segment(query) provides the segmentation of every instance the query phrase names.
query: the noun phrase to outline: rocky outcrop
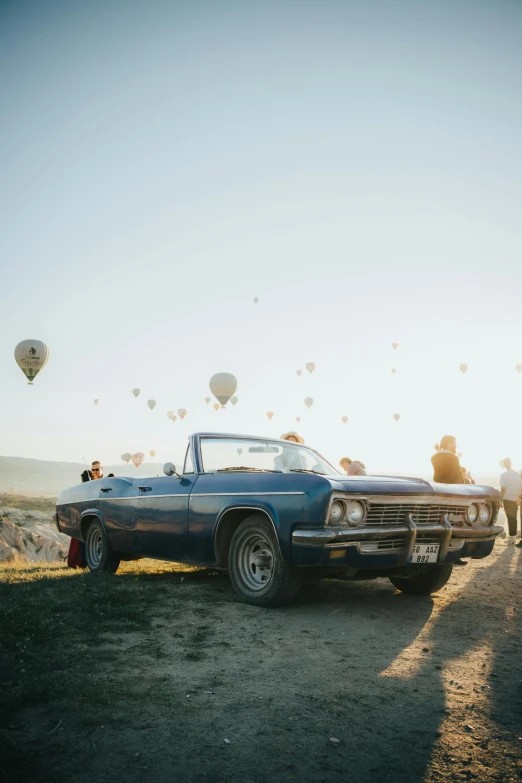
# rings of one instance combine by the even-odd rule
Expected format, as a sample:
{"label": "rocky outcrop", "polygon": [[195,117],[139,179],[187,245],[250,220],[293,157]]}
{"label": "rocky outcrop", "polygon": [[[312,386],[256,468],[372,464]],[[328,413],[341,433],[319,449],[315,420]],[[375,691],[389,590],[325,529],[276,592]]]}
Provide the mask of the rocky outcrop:
{"label": "rocky outcrop", "polygon": [[70,541],[69,537],[58,532],[50,515],[40,511],[26,511],[10,508],[1,508],[0,513],[0,562],[11,562],[19,559],[33,561],[61,561],[66,560]]}

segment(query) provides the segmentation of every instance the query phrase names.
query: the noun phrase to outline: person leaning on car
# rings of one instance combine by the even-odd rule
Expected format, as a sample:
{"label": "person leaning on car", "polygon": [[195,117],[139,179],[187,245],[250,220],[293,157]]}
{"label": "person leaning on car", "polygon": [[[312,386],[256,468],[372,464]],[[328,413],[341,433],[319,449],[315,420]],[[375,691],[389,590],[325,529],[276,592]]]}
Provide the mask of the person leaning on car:
{"label": "person leaning on car", "polygon": [[[465,483],[463,473],[457,453],[457,445],[456,438],[451,435],[444,435],[439,444],[435,446],[436,453],[432,456],[431,460],[434,471],[433,479],[436,483],[459,484]],[[460,558],[454,564],[463,566],[467,565],[467,561]]]}
{"label": "person leaning on car", "polygon": [[456,437],[449,435],[444,435],[440,442],[440,446],[435,446],[436,452],[432,457],[431,460],[434,471],[433,480],[437,483],[459,484],[464,483],[461,466],[456,452],[457,448]]}
{"label": "person leaning on car", "polygon": [[366,476],[367,474],[364,463],[360,461],[356,460],[352,460],[348,457],[344,457],[340,460],[339,464],[344,471],[347,476]]}

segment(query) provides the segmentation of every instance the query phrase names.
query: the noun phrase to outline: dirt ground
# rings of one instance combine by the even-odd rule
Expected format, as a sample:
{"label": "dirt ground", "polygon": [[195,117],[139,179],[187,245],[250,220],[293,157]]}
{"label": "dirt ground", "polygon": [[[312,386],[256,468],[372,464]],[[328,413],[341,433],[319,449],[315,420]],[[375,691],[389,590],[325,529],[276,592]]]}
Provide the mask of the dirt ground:
{"label": "dirt ground", "polygon": [[[359,783],[386,781],[522,781],[522,608],[522,551],[498,542],[492,557],[454,569],[450,583],[432,598],[400,595],[387,580],[345,583],[331,580],[306,585],[293,607],[266,611],[238,603],[225,574],[192,570],[149,561],[126,565],[122,572],[102,580],[57,566],[50,570],[2,571],[1,607],[5,622],[3,703],[0,780],[11,781],[156,781],[240,781],[244,783],[353,781]],[[42,607],[45,620],[32,622],[31,607]]]}

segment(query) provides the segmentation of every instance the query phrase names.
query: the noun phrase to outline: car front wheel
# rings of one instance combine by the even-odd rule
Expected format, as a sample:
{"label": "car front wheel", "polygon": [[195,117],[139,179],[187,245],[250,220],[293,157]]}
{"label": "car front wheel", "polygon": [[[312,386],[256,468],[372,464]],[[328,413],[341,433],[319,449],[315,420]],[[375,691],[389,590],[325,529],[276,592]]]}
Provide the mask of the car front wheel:
{"label": "car front wheel", "polygon": [[395,576],[389,577],[390,581],[396,588],[405,593],[416,595],[426,595],[434,593],[441,589],[449,581],[454,566],[450,563],[445,564],[426,566],[426,569],[418,574],[409,577]]}
{"label": "car front wheel", "polygon": [[119,566],[120,560],[111,548],[101,522],[96,520],[92,522],[88,529],[85,542],[86,546],[86,558],[88,567],[91,572],[98,572],[103,571],[115,573]]}
{"label": "car front wheel", "polygon": [[263,607],[275,607],[291,603],[295,599],[302,582],[302,570],[284,562],[280,552],[278,539],[269,520],[263,514],[254,514],[239,525],[232,538],[229,551],[228,563],[230,576],[235,591],[243,602]]}

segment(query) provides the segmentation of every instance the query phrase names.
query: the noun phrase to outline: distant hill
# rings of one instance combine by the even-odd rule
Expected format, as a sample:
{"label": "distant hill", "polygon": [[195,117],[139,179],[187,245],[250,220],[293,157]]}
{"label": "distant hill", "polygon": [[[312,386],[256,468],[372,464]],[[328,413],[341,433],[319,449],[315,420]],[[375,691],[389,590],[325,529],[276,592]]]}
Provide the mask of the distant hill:
{"label": "distant hill", "polygon": [[[57,496],[61,490],[74,485],[80,483],[80,476],[85,467],[82,463],[56,462],[16,457],[0,457],[0,494],[11,492],[18,495],[33,496]],[[104,465],[105,476],[111,472],[118,476],[130,476],[143,477],[159,475],[163,477],[163,463],[150,463],[146,462],[136,470],[132,463],[120,463],[116,465]],[[498,487],[499,477],[484,473],[474,475],[476,483]],[[181,457],[175,460],[177,466],[181,464]],[[392,471],[387,475],[394,475]]]}
{"label": "distant hill", "polygon": [[[85,469],[84,463],[56,462],[16,457],[0,457],[0,493],[7,493],[12,492],[17,495],[36,496],[57,496],[61,490],[79,483],[81,474]],[[121,463],[117,465],[104,465],[104,474],[113,473],[118,476],[132,476],[141,477],[163,475],[163,463],[159,464],[148,462],[136,469],[132,463]]]}

